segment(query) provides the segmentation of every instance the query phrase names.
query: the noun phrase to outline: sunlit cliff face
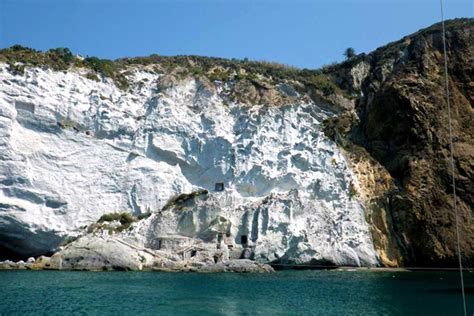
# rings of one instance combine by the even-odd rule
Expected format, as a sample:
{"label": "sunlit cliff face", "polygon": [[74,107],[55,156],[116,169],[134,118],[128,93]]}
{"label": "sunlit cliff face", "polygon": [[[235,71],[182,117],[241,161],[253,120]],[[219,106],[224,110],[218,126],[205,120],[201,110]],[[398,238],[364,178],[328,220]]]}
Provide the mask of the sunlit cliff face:
{"label": "sunlit cliff face", "polygon": [[[337,147],[321,131],[321,121],[333,114],[304,99],[284,106],[250,105],[233,102],[229,95],[230,83],[215,82],[215,89],[209,89],[198,80],[189,78],[163,89],[156,89],[160,76],[138,69],[128,78],[132,88],[127,92],[121,91],[109,79],[98,82],[84,78],[79,69],[62,72],[29,68],[23,76],[11,75],[2,64],[0,78],[0,245],[27,255],[40,254],[54,249],[64,236],[77,234],[83,226],[95,222],[104,213],[128,211],[135,214],[159,211],[173,196],[208,189],[207,197],[195,199],[180,212],[172,210],[153,215],[143,227],[135,231],[144,244],[150,235],[181,235],[198,239],[216,218],[223,218],[229,238],[238,244],[245,235],[254,246],[254,258],[263,261],[283,260],[300,263],[319,261],[356,265],[373,265],[377,262],[362,206],[351,194],[351,187],[358,185]],[[280,92],[298,96],[296,92],[286,87]]]}

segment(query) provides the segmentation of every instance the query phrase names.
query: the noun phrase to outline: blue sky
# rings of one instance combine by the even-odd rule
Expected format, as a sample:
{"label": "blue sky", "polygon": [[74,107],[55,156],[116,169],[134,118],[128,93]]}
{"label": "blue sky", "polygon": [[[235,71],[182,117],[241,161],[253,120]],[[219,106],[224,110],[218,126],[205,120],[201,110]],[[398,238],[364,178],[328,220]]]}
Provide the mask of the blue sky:
{"label": "blue sky", "polygon": [[[163,55],[186,54],[275,61],[300,67],[314,68],[343,59],[342,53],[346,47],[354,47],[357,52],[367,52],[439,21],[440,15],[439,0],[295,0],[291,1],[273,0],[170,0],[166,1],[136,0],[0,0],[0,48],[8,47],[16,43],[42,50],[57,47],[69,47],[74,53],[105,58],[148,55],[152,53]],[[473,17],[473,0],[444,0],[446,18]]]}

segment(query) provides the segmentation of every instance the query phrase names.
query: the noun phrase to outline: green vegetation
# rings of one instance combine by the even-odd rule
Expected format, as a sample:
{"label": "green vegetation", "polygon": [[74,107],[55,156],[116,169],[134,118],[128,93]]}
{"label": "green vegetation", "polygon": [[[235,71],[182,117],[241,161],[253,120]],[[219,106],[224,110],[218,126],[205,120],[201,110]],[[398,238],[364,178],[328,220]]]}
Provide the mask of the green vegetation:
{"label": "green vegetation", "polygon": [[65,119],[57,123],[59,127],[61,127],[63,129],[73,129],[77,131],[78,130],[77,126],[77,122],[74,121],[67,118],[65,118]]}
{"label": "green vegetation", "polygon": [[302,79],[301,82],[305,84],[306,86],[313,87],[314,89],[322,91],[325,96],[328,96],[334,94],[335,92],[340,90],[330,76],[321,73],[317,73],[308,76]]}
{"label": "green vegetation", "polygon": [[111,213],[105,214],[101,216],[98,222],[100,223],[105,222],[119,221],[122,225],[126,224],[130,224],[137,220],[136,219],[132,214],[125,212],[121,212],[123,213]]}
{"label": "green vegetation", "polygon": [[151,212],[147,212],[147,213],[140,214],[136,216],[137,220],[140,220],[145,219],[151,216],[152,213]]}
{"label": "green vegetation", "polygon": [[357,123],[357,119],[349,112],[345,112],[345,113],[335,117],[331,117],[327,119],[322,122],[322,130],[326,136],[337,143],[344,148],[350,151],[352,144],[350,140],[350,132],[352,131],[353,125]]}
{"label": "green vegetation", "polygon": [[229,70],[228,69],[216,68],[207,75],[210,81],[220,81],[224,82],[229,80],[231,79],[231,75]]}
{"label": "green vegetation", "polygon": [[[92,231],[97,228],[107,229],[111,233],[120,232],[130,228],[132,224],[137,221],[137,218],[130,214],[131,213],[124,212],[120,213],[110,213],[102,215],[96,224],[93,225]],[[113,222],[115,221],[120,222],[120,226],[115,226],[108,224],[104,224],[107,223]]]}
{"label": "green vegetation", "polygon": [[179,210],[183,208],[185,202],[186,202],[198,196],[203,195],[207,195],[209,190],[202,189],[189,193],[183,193],[176,196],[170,198],[169,200],[162,209],[162,211],[164,211],[171,208],[171,207],[176,206]]}
{"label": "green vegetation", "polygon": [[12,47],[0,50],[0,62],[6,62],[9,66],[9,71],[16,74],[23,74],[25,66],[40,67],[52,69],[56,71],[66,70],[72,67],[78,67],[92,69],[95,73],[88,73],[86,77],[93,80],[99,81],[97,74],[113,79],[119,88],[124,89],[128,89],[128,83],[121,71],[122,69],[120,64],[110,60],[102,59],[95,57],[88,57],[84,59],[75,57],[68,48],[59,48],[51,49],[45,52],[40,51],[19,45],[14,45]]}
{"label": "green vegetation", "polygon": [[101,75],[105,77],[108,77],[114,80],[116,84],[120,89],[125,90],[129,87],[129,83],[121,70],[124,70],[120,65],[115,62],[111,60],[104,59],[100,59],[96,57],[88,57],[83,60],[83,65],[87,68],[94,70],[96,73]]}
{"label": "green vegetation", "polygon": [[[149,212],[135,216],[127,212],[117,212],[115,213],[110,213],[102,215],[97,222],[87,227],[87,233],[92,233],[98,230],[107,230],[111,234],[124,231],[125,230],[130,229],[133,223],[149,217],[152,213]],[[118,224],[113,222],[119,222],[119,226]]]}
{"label": "green vegetation", "polygon": [[9,64],[7,70],[14,75],[24,75],[25,71],[25,66],[21,64]]}
{"label": "green vegetation", "polygon": [[57,62],[61,62],[61,60],[64,64],[68,65],[73,62],[74,62],[75,58],[71,51],[67,48],[54,48],[56,49],[51,49],[47,51],[47,52],[53,61]]}
{"label": "green vegetation", "polygon": [[14,45],[12,47],[0,50],[0,61],[6,62],[10,65],[17,63],[21,63],[27,66],[34,66],[50,68],[56,70],[65,70],[77,60],[68,48],[61,48],[51,49],[45,52],[41,52],[30,48],[19,45]]}
{"label": "green vegetation", "polygon": [[285,80],[294,81],[298,81],[315,89],[322,91],[324,95],[330,95],[341,90],[336,84],[334,78],[320,70],[299,69],[288,65],[264,61],[255,61],[217,58],[197,56],[177,56],[167,57],[154,54],[147,57],[141,57],[121,59],[114,61],[124,66],[129,65],[160,65],[161,71],[170,72],[180,68],[179,77],[185,77],[189,75],[197,76],[206,75],[211,81],[248,80],[254,82],[258,80],[259,75],[268,79],[270,83],[275,84]]}
{"label": "green vegetation", "polygon": [[326,96],[340,91],[333,77],[326,71],[318,70],[300,69],[287,65],[264,61],[255,61],[217,58],[197,56],[162,56],[155,54],[146,57],[126,58],[114,60],[101,59],[96,57],[79,58],[74,56],[68,48],[56,48],[43,52],[18,45],[8,48],[0,50],[0,62],[5,62],[9,64],[9,72],[22,74],[25,66],[29,66],[49,68],[57,71],[66,70],[72,67],[84,68],[92,70],[85,75],[88,79],[99,81],[103,78],[111,78],[119,88],[126,90],[129,86],[126,76],[126,72],[129,67],[134,65],[153,66],[148,68],[158,73],[173,72],[180,77],[193,76],[206,76],[212,81],[246,80],[257,83],[259,77],[264,77],[271,85],[284,81],[295,81],[320,91]]}
{"label": "green vegetation", "polygon": [[347,48],[344,52],[344,56],[348,59],[350,59],[356,56],[356,54],[354,48],[351,47]]}
{"label": "green vegetation", "polygon": [[349,190],[348,195],[349,193],[349,198],[351,198],[357,195],[357,193],[354,183],[351,181],[349,185]]}
{"label": "green vegetation", "polygon": [[97,75],[96,73],[90,72],[86,74],[86,78],[90,80],[93,80],[99,82],[100,80],[100,79]]}

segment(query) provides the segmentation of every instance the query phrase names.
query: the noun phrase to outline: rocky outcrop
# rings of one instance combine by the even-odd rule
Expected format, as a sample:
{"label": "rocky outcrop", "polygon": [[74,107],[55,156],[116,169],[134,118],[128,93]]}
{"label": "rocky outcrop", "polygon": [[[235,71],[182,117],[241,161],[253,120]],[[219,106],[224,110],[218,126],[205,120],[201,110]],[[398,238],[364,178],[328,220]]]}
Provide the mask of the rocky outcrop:
{"label": "rocky outcrop", "polygon": [[[326,263],[345,265],[378,265],[378,257],[373,247],[362,203],[349,192],[350,183],[358,184],[340,150],[321,130],[322,120],[335,114],[284,83],[272,87],[261,79],[251,79],[260,84],[258,101],[272,104],[241,103],[233,94],[248,79],[212,82],[204,77],[181,76],[179,71],[166,74],[158,74],[141,67],[132,67],[127,74],[129,90],[121,90],[110,80],[96,81],[88,78],[84,69],[70,69],[66,73],[26,66],[24,74],[12,73],[4,64],[1,70],[0,110],[3,135],[0,140],[4,149],[0,153],[0,245],[24,256],[38,255],[55,251],[64,237],[80,235],[88,225],[97,221],[103,214],[127,211],[137,215],[151,212],[158,221],[149,229],[155,232],[150,240],[169,235],[179,235],[198,241],[214,221],[224,218],[230,226],[227,238],[240,246],[245,236],[251,246],[246,256],[261,262]],[[195,204],[187,199],[202,191],[208,193],[208,202]],[[215,249],[218,232],[214,230],[214,235],[207,243]],[[102,243],[94,243],[92,249],[103,252]],[[92,255],[88,254],[84,260],[91,265]],[[286,99],[277,98],[278,94],[286,94]],[[175,202],[181,205],[169,208]],[[136,268],[122,264],[127,269]]]}
{"label": "rocky outcrop", "polygon": [[9,260],[0,262],[0,270],[60,270],[67,271],[71,270],[82,271],[152,271],[175,272],[215,272],[264,273],[273,272],[272,268],[268,265],[245,259],[233,259],[223,258],[221,253],[217,250],[205,251],[200,250],[199,254],[187,257],[164,251],[157,251],[145,248],[140,248],[118,238],[108,236],[88,235],[80,238],[65,246],[51,257],[29,258],[27,262],[14,262]]}
{"label": "rocky outcrop", "polygon": [[[54,254],[46,263],[14,263],[18,267],[97,270],[252,271],[266,270],[265,263],[318,264],[362,266],[453,266],[456,260],[452,185],[450,179],[447,115],[443,89],[442,47],[440,25],[435,25],[386,46],[321,70],[300,70],[276,64],[226,60],[193,56],[128,58],[112,62],[91,58],[79,60],[63,49],[40,53],[17,46],[0,52],[0,253],[23,260],[32,255]],[[472,19],[447,21],[450,84],[452,97],[455,162],[463,262],[471,267],[474,258],[473,195],[474,131],[472,69]],[[125,227],[119,222],[96,224],[103,214],[123,212],[152,215]],[[2,267],[11,267],[12,262],[2,263]]]}
{"label": "rocky outcrop", "polygon": [[[374,210],[375,215],[381,212],[390,219],[374,225],[378,231],[387,225],[393,228],[386,233],[392,234],[403,264],[411,266],[456,266],[455,218],[453,208],[453,191],[449,158],[448,116],[445,97],[441,24],[437,24],[381,48],[368,55],[363,55],[338,66],[332,70],[341,85],[356,94],[361,94],[355,111],[349,120],[340,119],[332,122],[331,132],[333,137],[337,134],[342,143],[360,144],[382,166],[387,170],[395,184],[382,190],[383,203]],[[456,187],[459,216],[462,256],[466,266],[472,266],[474,261],[474,227],[473,216],[474,194],[473,175],[474,152],[473,69],[472,49],[474,25],[472,18],[447,21],[447,41],[449,82],[451,97]],[[378,177],[382,182],[385,177],[382,173]],[[374,240],[380,240],[376,233]]]}

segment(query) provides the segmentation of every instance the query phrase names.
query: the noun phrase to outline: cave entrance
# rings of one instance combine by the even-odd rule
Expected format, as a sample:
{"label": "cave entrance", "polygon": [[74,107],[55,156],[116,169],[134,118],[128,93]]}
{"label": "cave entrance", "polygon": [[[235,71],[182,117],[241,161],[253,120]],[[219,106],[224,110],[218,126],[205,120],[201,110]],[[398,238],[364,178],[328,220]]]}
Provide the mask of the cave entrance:
{"label": "cave entrance", "polygon": [[246,235],[241,235],[241,244],[245,246],[248,244],[248,236]]}
{"label": "cave entrance", "polygon": [[217,242],[220,243],[223,239],[223,233],[219,232],[217,235]]}
{"label": "cave entrance", "polygon": [[215,191],[219,192],[224,191],[224,183],[220,182],[219,182],[215,184]]}

